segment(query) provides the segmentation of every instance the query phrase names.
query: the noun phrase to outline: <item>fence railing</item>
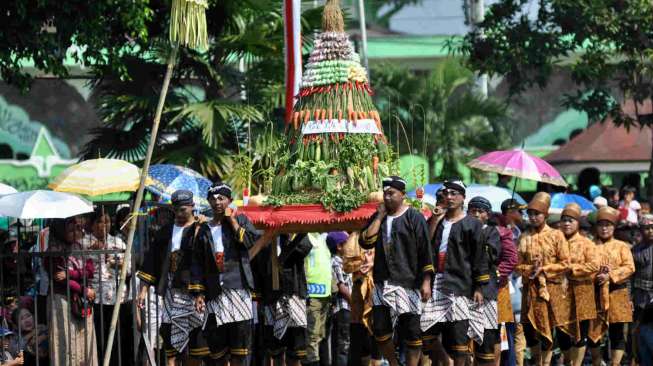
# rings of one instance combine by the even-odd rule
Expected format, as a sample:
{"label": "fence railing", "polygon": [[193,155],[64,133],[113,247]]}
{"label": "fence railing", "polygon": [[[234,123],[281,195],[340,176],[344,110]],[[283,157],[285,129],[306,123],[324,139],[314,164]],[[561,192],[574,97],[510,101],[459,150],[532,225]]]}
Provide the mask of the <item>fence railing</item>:
{"label": "fence railing", "polygon": [[[48,361],[52,365],[96,365],[102,363],[115,298],[120,269],[120,262],[125,250],[117,249],[98,250],[90,249],[33,251],[39,245],[33,245],[29,251],[23,249],[20,242],[17,250],[0,252],[0,298],[3,318],[1,326],[13,330],[14,335],[8,335],[11,351],[16,354],[22,352],[27,364],[42,365]],[[133,255],[134,260],[130,264],[127,293],[121,305],[121,315],[117,327],[111,360],[113,365],[155,364],[162,365],[166,362],[161,356],[158,329],[160,322],[161,299],[155,295],[152,286],[143,309],[138,308],[135,302],[140,284],[135,274],[139,255]],[[26,300],[32,302],[32,306],[19,303]],[[94,275],[89,276],[91,269]],[[2,351],[0,358],[5,357]]]}

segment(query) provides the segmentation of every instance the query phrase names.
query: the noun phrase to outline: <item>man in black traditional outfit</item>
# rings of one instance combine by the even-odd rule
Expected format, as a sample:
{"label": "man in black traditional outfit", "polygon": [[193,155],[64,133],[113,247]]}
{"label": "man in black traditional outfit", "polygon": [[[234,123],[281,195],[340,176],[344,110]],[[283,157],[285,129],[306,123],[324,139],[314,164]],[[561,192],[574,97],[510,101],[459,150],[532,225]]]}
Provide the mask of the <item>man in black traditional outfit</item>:
{"label": "man in black traditional outfit", "polygon": [[512,240],[512,232],[506,228],[500,229],[492,218],[492,205],[486,198],[478,196],[472,198],[468,204],[468,214],[477,218],[483,224],[483,246],[488,258],[488,270],[490,277],[489,283],[481,288],[484,298],[484,304],[475,310],[476,320],[484,325],[483,339],[482,344],[475,343],[475,357],[478,364],[494,364],[500,353],[498,346],[500,342],[500,323],[505,321],[499,319],[498,298],[500,284],[507,282],[507,277],[512,271],[517,263],[517,252]]}
{"label": "man in black traditional outfit", "polygon": [[[306,276],[304,268],[304,260],[313,247],[305,233],[290,236],[282,235],[271,245],[264,247],[253,260],[254,275],[261,291],[263,307],[264,321],[263,333],[267,356],[271,358],[274,366],[282,366],[284,351],[286,357],[285,364],[289,366],[300,366],[301,362],[307,356],[307,321],[306,308],[307,286]],[[279,282],[276,289],[274,278],[278,276]],[[275,266],[279,272],[273,274]]]}
{"label": "man in black traditional outfit", "polygon": [[470,353],[469,344],[470,337],[479,344],[483,343],[484,330],[488,327],[475,314],[484,304],[482,289],[490,280],[488,269],[488,258],[484,249],[483,236],[483,227],[479,219],[466,215],[463,209],[466,189],[464,182],[457,180],[446,180],[444,184],[444,195],[447,205],[447,211],[444,218],[438,223],[433,240],[434,252],[437,253],[436,272],[432,296],[426,304],[421,320],[421,329],[425,332],[424,341],[431,341],[442,335],[441,342],[447,352],[454,360],[454,365],[464,365]]}
{"label": "man in black traditional outfit", "polygon": [[269,241],[274,234],[270,231],[262,236],[258,235],[255,228],[244,215],[236,215],[230,207],[232,200],[232,188],[221,182],[212,185],[208,191],[207,199],[213,211],[213,217],[211,221],[201,226],[194,244],[191,272],[192,278],[190,289],[196,295],[195,302],[197,311],[206,315],[203,334],[208,344],[211,359],[215,364],[224,365],[227,358],[232,366],[242,366],[245,357],[249,354],[252,337],[252,292],[255,288],[248,250],[255,246],[260,241]]}
{"label": "man in black traditional outfit", "polygon": [[168,361],[168,365],[175,365],[176,359],[187,350],[190,357],[186,364],[192,365],[200,363],[200,359],[209,355],[209,350],[201,334],[201,326],[204,320],[202,314],[195,311],[194,298],[189,292],[191,275],[190,271],[193,241],[196,236],[201,224],[194,219],[193,212],[194,205],[192,192],[184,190],[178,190],[172,194],[171,199],[175,215],[174,222],[164,226],[156,232],[147,254],[142,269],[136,274],[143,282],[137,301],[140,308],[144,307],[150,286],[156,286],[156,293],[163,298],[163,305],[160,332]]}
{"label": "man in black traditional outfit", "polygon": [[359,243],[365,249],[375,249],[373,276],[375,284],[373,295],[373,333],[382,353],[392,366],[398,365],[393,340],[394,330],[398,331],[399,340],[406,343],[406,360],[408,366],[417,366],[421,357],[422,340],[420,327],[421,303],[431,297],[431,283],[433,271],[432,254],[430,250],[428,228],[426,221],[420,212],[404,203],[406,183],[401,177],[391,176],[383,180],[384,203],[380,204],[375,215],[361,235]]}

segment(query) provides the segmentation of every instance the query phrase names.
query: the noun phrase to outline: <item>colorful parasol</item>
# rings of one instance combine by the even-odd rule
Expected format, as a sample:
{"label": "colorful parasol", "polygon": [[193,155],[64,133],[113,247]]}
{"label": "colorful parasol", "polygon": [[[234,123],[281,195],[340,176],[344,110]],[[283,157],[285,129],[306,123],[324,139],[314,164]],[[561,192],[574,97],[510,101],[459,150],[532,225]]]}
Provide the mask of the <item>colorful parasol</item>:
{"label": "colorful parasol", "polygon": [[466,165],[480,170],[546,183],[558,186],[567,187],[567,184],[558,171],[545,161],[537,157],[527,154],[524,150],[518,149],[506,151],[496,151],[481,156],[471,161]]}
{"label": "colorful parasol", "polygon": [[118,192],[135,191],[138,189],[140,178],[140,169],[135,165],[123,160],[115,159],[92,159],[81,162],[70,167],[57,176],[54,181],[47,186],[55,191],[77,193],[90,196],[94,196]]}
{"label": "colorful parasol", "polygon": [[200,208],[208,208],[209,205],[206,199],[207,193],[211,185],[211,181],[194,170],[185,167],[168,164],[156,164],[149,168],[148,174],[151,181],[145,188],[151,192],[161,196],[164,201],[168,202],[175,191],[181,189],[188,190],[193,192],[195,204],[200,206]]}

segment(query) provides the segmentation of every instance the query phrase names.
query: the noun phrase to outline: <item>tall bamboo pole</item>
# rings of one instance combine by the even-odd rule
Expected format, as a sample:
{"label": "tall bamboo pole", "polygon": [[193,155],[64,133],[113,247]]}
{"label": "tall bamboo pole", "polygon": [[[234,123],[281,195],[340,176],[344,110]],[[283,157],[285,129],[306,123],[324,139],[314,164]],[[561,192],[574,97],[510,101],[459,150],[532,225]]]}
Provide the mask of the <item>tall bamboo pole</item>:
{"label": "tall bamboo pole", "polygon": [[126,283],[127,266],[131,261],[131,256],[134,237],[137,226],[139,210],[143,199],[145,184],[157,137],[160,121],[175,63],[179,46],[186,46],[198,49],[208,49],[208,38],[205,12],[208,7],[208,0],[172,0],[169,35],[172,49],[168,57],[167,67],[152,127],[148,148],[142,169],[139,186],[133,207],[124,260],[121,267],[118,290],[112,316],[103,363],[104,366],[109,366],[116,328]]}
{"label": "tall bamboo pole", "polygon": [[174,44],[168,58],[167,67],[152,127],[148,148],[143,166],[141,172],[140,183],[133,206],[131,220],[127,240],[126,250],[124,260],[121,267],[119,286],[116,297],[116,302],[113,310],[109,332],[103,363],[104,366],[109,366],[118,317],[119,317],[120,305],[123,299],[123,295],[126,285],[127,265],[131,262],[131,258],[133,242],[137,226],[139,210],[143,200],[145,184],[148,172],[157,138],[162,112],[177,56],[178,47]]}

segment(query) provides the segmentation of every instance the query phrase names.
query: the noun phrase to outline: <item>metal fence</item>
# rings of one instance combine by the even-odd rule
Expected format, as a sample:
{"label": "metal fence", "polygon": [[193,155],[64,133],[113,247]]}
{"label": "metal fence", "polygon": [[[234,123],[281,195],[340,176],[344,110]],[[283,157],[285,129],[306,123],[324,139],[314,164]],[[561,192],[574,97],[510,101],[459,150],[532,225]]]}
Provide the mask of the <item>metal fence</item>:
{"label": "metal fence", "polygon": [[[2,343],[8,343],[9,354],[22,352],[26,365],[97,365],[102,363],[119,279],[120,263],[125,254],[124,249],[91,249],[91,244],[85,241],[92,237],[86,234],[80,248],[43,248],[43,225],[27,227],[19,223],[9,241],[0,240],[0,301],[2,322],[0,326],[10,330],[15,334],[2,336]],[[158,329],[160,322],[161,299],[155,295],[152,286],[143,310],[138,308],[135,301],[140,285],[135,273],[145,246],[134,246],[127,284],[127,294],[122,304],[111,359],[111,365],[165,364],[165,359],[161,356]],[[140,243],[148,243],[147,228],[141,228]],[[90,263],[94,271],[92,278],[84,273]],[[0,364],[4,363],[5,352],[0,352]],[[147,220],[139,220],[139,225],[147,225]]]}

